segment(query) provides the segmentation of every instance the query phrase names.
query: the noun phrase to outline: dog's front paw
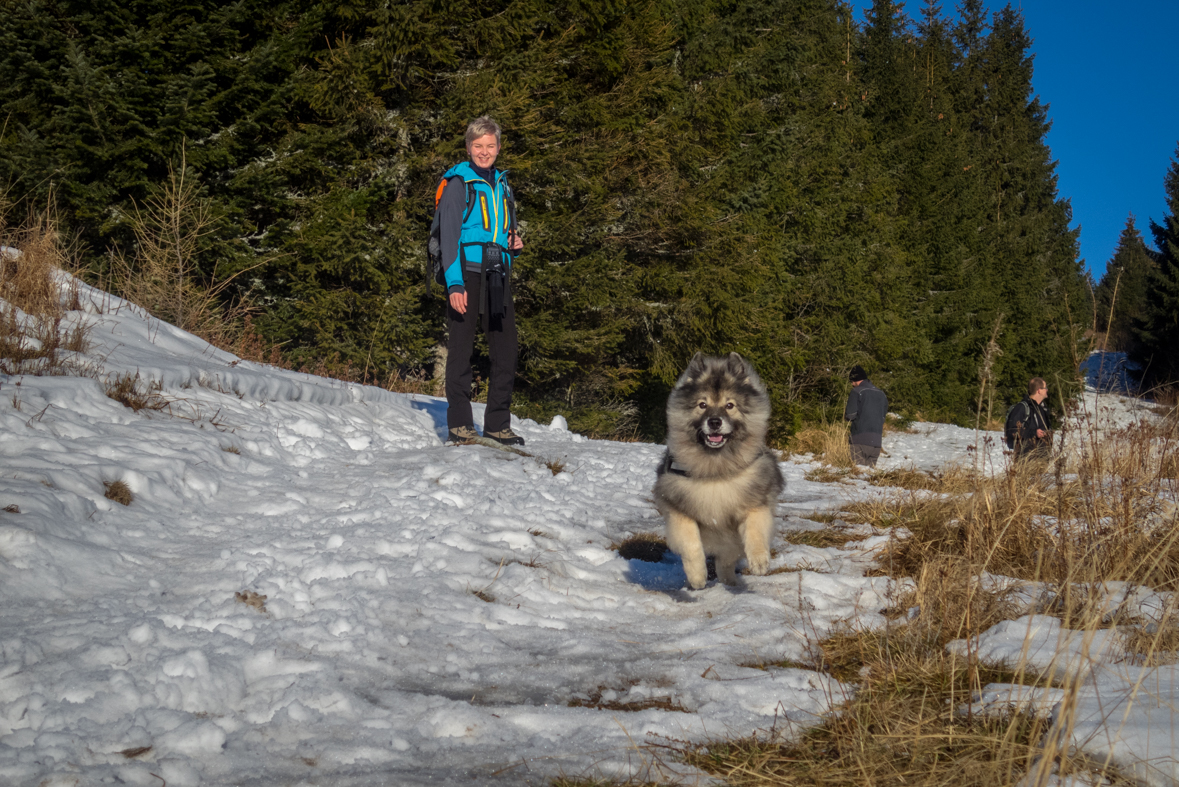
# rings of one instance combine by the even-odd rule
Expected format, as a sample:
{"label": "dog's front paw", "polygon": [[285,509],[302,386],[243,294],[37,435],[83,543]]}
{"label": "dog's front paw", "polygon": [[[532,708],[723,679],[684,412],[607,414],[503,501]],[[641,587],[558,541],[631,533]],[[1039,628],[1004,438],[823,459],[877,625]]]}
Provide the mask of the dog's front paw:
{"label": "dog's front paw", "polygon": [[688,586],[692,589],[697,590],[704,588],[708,581],[706,562],[702,559],[698,561],[684,561],[684,568],[687,579]]}
{"label": "dog's front paw", "polygon": [[768,573],[769,567],[769,554],[763,553],[747,557],[747,564],[743,573],[749,575],[762,576]]}

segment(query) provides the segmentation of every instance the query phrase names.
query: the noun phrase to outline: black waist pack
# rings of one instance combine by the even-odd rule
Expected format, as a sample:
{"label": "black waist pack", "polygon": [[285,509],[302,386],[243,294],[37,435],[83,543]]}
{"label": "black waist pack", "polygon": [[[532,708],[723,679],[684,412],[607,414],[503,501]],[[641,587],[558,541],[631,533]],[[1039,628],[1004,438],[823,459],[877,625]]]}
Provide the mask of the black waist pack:
{"label": "black waist pack", "polygon": [[504,263],[502,249],[498,244],[489,244],[484,245],[483,254],[483,269],[485,278],[489,312],[489,316],[502,318],[506,315],[505,304],[506,268]]}

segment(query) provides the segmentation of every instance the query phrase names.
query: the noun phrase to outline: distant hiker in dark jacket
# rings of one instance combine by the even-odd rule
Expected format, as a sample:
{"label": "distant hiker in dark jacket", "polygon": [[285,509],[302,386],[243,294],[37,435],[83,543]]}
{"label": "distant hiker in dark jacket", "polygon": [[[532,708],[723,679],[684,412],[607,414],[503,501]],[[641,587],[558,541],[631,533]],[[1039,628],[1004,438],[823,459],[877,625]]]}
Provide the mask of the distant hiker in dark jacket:
{"label": "distant hiker in dark jacket", "polygon": [[884,423],[888,408],[888,401],[885,394],[868,380],[865,370],[857,365],[850,370],[849,378],[853,386],[846,404],[844,418],[850,422],[850,444],[853,461],[857,464],[871,467],[876,465],[882,449],[882,436]]}
{"label": "distant hiker in dark jacket", "polygon": [[480,437],[475,430],[471,405],[472,359],[477,325],[481,323],[488,342],[491,367],[484,421],[484,436],[506,445],[521,445],[525,441],[510,429],[510,410],[518,353],[517,334],[509,275],[514,253],[524,248],[515,225],[514,202],[505,172],[494,168],[501,144],[501,129],[491,118],[484,116],[469,123],[465,136],[469,160],[453,167],[443,176],[455,186],[445,188],[438,203],[442,255],[447,286],[448,353],[446,367],[447,418],[450,442],[461,443]]}
{"label": "distant hiker in dark jacket", "polygon": [[1009,410],[1005,425],[1005,438],[1007,446],[1014,450],[1016,460],[1032,457],[1047,458],[1050,452],[1051,442],[1051,416],[1044,403],[1048,394],[1047,383],[1039,377],[1030,379],[1027,395]]}

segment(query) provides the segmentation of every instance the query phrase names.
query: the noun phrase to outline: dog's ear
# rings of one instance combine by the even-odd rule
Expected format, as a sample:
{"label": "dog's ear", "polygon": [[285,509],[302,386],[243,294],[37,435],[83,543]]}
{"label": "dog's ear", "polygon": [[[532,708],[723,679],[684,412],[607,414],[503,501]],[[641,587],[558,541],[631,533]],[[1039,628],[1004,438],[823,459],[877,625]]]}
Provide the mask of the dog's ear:
{"label": "dog's ear", "polygon": [[689,379],[696,380],[704,374],[706,367],[706,357],[699,351],[694,355],[685,371],[685,376]]}
{"label": "dog's ear", "polygon": [[741,379],[745,379],[749,377],[752,372],[751,366],[742,356],[735,352],[731,352],[726,361],[727,371],[736,378]]}

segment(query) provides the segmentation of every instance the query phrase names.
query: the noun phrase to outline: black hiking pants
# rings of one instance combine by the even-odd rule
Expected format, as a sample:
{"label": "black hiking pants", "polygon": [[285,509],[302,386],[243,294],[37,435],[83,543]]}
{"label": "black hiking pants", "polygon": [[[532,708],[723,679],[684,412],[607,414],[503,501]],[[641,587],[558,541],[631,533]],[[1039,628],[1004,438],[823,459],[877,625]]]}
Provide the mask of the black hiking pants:
{"label": "black hiking pants", "polygon": [[484,289],[485,280],[480,272],[464,271],[464,284],[468,298],[467,313],[460,315],[447,303],[448,351],[446,369],[447,429],[474,425],[471,404],[472,364],[477,324],[481,324],[488,341],[491,367],[484,424],[484,432],[498,432],[510,428],[510,407],[518,354],[518,345],[509,272],[504,290],[504,317],[491,319]]}

